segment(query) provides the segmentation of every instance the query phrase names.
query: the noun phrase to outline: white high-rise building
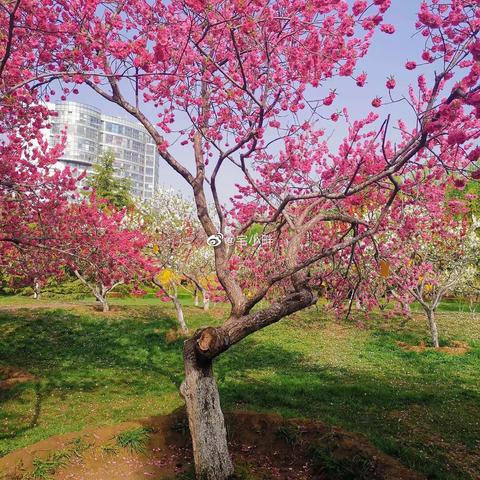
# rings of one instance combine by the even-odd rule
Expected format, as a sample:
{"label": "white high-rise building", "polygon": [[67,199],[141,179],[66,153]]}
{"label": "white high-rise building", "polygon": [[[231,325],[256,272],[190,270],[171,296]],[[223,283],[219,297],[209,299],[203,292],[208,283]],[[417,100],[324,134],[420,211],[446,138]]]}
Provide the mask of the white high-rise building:
{"label": "white high-rise building", "polygon": [[67,139],[65,151],[59,162],[81,171],[87,170],[87,174],[92,171],[92,166],[103,152],[110,150],[115,154],[114,170],[118,177],[130,179],[132,187],[132,192],[138,199],[146,199],[151,198],[157,186],[159,159],[155,143],[142,125],[120,117],[105,115],[98,108],[75,102],[60,102],[62,103],[49,104],[49,108],[57,112],[57,116],[50,119],[52,127],[49,131],[49,141],[52,146],[57,142],[62,131],[66,129]]}

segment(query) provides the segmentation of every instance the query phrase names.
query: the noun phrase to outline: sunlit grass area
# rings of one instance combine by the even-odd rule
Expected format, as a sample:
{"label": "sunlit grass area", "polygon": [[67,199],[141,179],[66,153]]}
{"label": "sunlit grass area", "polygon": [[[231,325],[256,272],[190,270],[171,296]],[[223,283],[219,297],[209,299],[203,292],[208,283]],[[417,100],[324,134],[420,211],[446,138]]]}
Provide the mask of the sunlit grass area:
{"label": "sunlit grass area", "polygon": [[[378,314],[358,325],[355,321],[337,322],[324,313],[320,306],[285,320],[251,336],[232,348],[218,360],[215,367],[224,409],[276,412],[288,417],[304,417],[319,420],[364,434],[378,447],[433,479],[477,479],[480,466],[480,315],[445,310],[438,317],[442,343],[466,342],[470,350],[460,356],[429,350],[421,352],[405,350],[397,342],[416,345],[429,339],[425,320],[419,312],[412,321],[402,318],[386,319]],[[5,453],[56,434],[144,417],[169,413],[183,405],[178,389],[183,375],[181,352],[183,340],[170,334],[176,325],[173,308],[156,298],[134,299],[112,299],[113,310],[106,315],[97,311],[93,300],[65,302],[47,299],[39,302],[12,297],[0,299],[0,365],[26,371],[34,377],[0,390],[0,452]],[[184,309],[191,331],[203,325],[218,323],[226,313],[222,305],[216,305],[208,315],[188,300]]]}

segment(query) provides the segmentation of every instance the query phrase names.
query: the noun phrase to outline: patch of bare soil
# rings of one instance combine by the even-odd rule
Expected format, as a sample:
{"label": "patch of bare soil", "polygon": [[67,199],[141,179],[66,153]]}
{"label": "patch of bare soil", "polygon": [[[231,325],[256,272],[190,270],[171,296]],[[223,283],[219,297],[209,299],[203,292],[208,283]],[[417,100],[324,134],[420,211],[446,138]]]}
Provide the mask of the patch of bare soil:
{"label": "patch of bare soil", "polygon": [[421,341],[419,345],[411,345],[405,342],[397,341],[397,345],[405,350],[419,353],[427,351],[434,351],[441,352],[452,355],[464,355],[470,351],[470,346],[466,342],[458,341],[453,341],[450,346],[441,347],[437,348],[427,346],[425,342]]}
{"label": "patch of bare soil", "polygon": [[4,390],[8,389],[17,384],[33,380],[34,376],[27,372],[23,370],[12,367],[0,367],[0,390]]}
{"label": "patch of bare soil", "polygon": [[[22,480],[30,478],[35,468],[52,465],[45,478],[56,480],[100,480],[125,479],[129,480],[150,479],[161,480],[194,477],[180,475],[193,472],[193,461],[187,421],[184,411],[180,411],[168,416],[152,417],[147,419],[57,436],[11,453],[0,459],[0,470],[4,475],[3,480]],[[226,420],[230,446],[238,470],[237,479],[322,480],[341,478],[350,478],[369,480],[422,480],[422,476],[408,469],[391,457],[377,450],[362,435],[350,433],[315,422],[300,420],[287,421],[276,415],[245,413],[227,413]],[[148,440],[143,451],[136,451],[118,446],[117,435],[140,428],[148,428]]]}

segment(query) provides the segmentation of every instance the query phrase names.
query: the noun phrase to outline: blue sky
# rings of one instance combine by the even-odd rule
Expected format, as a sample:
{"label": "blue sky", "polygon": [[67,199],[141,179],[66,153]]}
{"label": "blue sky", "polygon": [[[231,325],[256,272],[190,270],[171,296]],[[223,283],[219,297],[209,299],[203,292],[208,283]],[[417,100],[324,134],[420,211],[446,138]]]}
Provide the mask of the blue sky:
{"label": "blue sky", "polygon": [[[397,81],[396,95],[407,94],[409,84],[416,82],[419,71],[407,71],[404,66],[407,60],[419,60],[424,40],[420,35],[415,35],[415,23],[421,0],[393,0],[391,8],[385,16],[385,21],[396,25],[396,34],[388,35],[379,31],[375,34],[369,54],[358,64],[357,73],[368,72],[368,83],[362,88],[356,87],[351,79],[335,79],[324,88],[321,94],[316,94],[315,97],[324,96],[330,88],[335,88],[339,95],[332,111],[344,106],[348,108],[351,118],[361,118],[371,110],[371,101],[377,95],[383,96],[386,101],[388,97],[385,87],[385,81],[389,75],[394,75]],[[96,106],[108,114],[128,117],[128,114],[119,107],[103,99],[88,88],[80,88],[80,95],[72,96],[68,99]],[[161,163],[160,179],[162,184],[189,193],[189,188],[182,178],[172,171],[168,165]],[[239,172],[232,168],[226,167],[219,189],[224,200],[233,193],[233,184],[239,181]],[[398,103],[377,110],[383,120],[389,112],[393,118],[411,118],[411,113],[406,103]],[[327,135],[331,135],[333,144],[336,144],[345,134],[345,123],[340,121],[336,124],[329,124],[326,128]],[[186,150],[180,151],[174,147],[171,152],[185,159],[185,164],[191,164]],[[143,108],[150,118],[155,119],[156,113],[152,105],[147,105]]]}

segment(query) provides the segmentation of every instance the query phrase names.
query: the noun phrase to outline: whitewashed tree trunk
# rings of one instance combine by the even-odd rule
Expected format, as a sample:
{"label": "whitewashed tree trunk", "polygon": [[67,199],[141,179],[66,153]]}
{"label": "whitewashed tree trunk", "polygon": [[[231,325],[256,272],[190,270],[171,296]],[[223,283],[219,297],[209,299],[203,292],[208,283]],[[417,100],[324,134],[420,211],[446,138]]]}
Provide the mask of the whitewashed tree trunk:
{"label": "whitewashed tree trunk", "polygon": [[34,292],[33,297],[34,299],[39,300],[41,299],[41,290],[40,283],[36,280],[34,280],[33,288]]}
{"label": "whitewashed tree trunk", "polygon": [[447,289],[447,287],[440,288],[437,292],[433,299],[429,304],[423,296],[424,288],[423,282],[420,286],[415,289],[411,290],[411,292],[415,298],[422,306],[426,314],[431,335],[432,344],[435,348],[439,348],[439,342],[438,329],[435,317],[435,313],[436,309],[440,303],[442,297]]}
{"label": "whitewashed tree trunk", "polygon": [[199,298],[198,291],[199,290],[195,289],[194,294],[194,306],[199,306]]}
{"label": "whitewashed tree trunk", "polygon": [[430,330],[431,334],[432,343],[435,348],[439,348],[439,341],[437,323],[436,324],[435,314],[434,310],[430,309],[427,309],[426,312]]}
{"label": "whitewashed tree trunk", "polygon": [[94,290],[94,294],[98,301],[101,303],[103,312],[108,312],[110,308],[107,299],[107,294],[109,290],[103,285],[97,285]]}
{"label": "whitewashed tree trunk", "polygon": [[173,282],[171,285],[171,289],[173,289],[173,293],[169,293],[169,289],[164,285],[157,279],[153,278],[152,280],[153,284],[160,288],[165,294],[171,300],[175,307],[177,319],[180,329],[183,334],[188,334],[189,332],[187,325],[185,321],[182,307],[181,303],[178,298],[177,289],[176,285]]}
{"label": "whitewashed tree trunk", "polygon": [[197,306],[199,305],[199,298],[198,292],[201,292],[202,296],[202,303],[204,311],[209,311],[210,302],[208,290],[204,288],[199,280],[193,275],[186,273],[185,272],[185,276],[193,283],[195,287],[194,294],[194,305]]}
{"label": "whitewashed tree trunk", "polygon": [[101,303],[103,312],[107,312],[110,310],[107,298],[108,293],[116,287],[125,282],[122,280],[117,282],[110,287],[100,284],[93,285],[87,281],[79,271],[74,270],[74,272],[77,277],[82,283],[90,289],[97,301]]}
{"label": "whitewashed tree trunk", "polygon": [[172,298],[176,311],[177,320],[181,330],[183,334],[187,334],[189,333],[188,328],[185,322],[184,317],[183,310],[180,302],[176,296]]}
{"label": "whitewashed tree trunk", "polygon": [[110,310],[109,305],[106,298],[102,298],[104,299],[99,299],[100,302],[102,306],[102,311],[104,312],[108,312]]}
{"label": "whitewashed tree trunk", "polygon": [[226,480],[233,474],[234,470],[233,464],[228,451],[227,437],[223,413],[221,409],[219,394],[212,367],[212,361],[207,359],[199,359],[195,350],[195,336],[184,343],[184,353],[185,379],[182,384],[180,390],[186,404],[194,455],[196,478],[204,480]]}
{"label": "whitewashed tree trunk", "polygon": [[209,295],[207,290],[203,289],[202,291],[203,305],[203,309],[205,312],[209,311],[210,302]]}

